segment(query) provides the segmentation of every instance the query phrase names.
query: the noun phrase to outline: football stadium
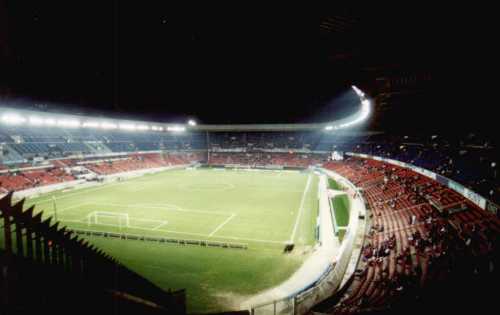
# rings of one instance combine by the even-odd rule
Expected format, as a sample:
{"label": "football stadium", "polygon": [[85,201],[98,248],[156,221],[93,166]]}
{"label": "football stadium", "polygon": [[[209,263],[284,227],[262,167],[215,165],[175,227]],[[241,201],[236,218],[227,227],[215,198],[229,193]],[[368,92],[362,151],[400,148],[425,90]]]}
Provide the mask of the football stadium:
{"label": "football stadium", "polygon": [[[35,2],[23,4],[1,0],[0,5],[0,65],[6,69],[0,83],[0,314],[166,314],[313,315],[439,313],[493,314],[499,265],[500,187],[498,173],[498,118],[473,92],[474,107],[450,107],[468,97],[465,91],[458,97],[442,92],[451,85],[456,91],[462,85],[449,76],[445,85],[432,56],[449,51],[448,43],[427,54],[414,41],[417,35],[438,40],[440,23],[431,16],[425,26],[415,27],[412,15],[394,15],[388,11],[336,6],[298,21],[285,16],[249,11],[235,18],[214,10],[215,21],[207,17],[203,7],[185,14],[165,5],[75,5],[78,12],[62,18],[52,5]],[[105,48],[108,17],[113,20],[111,55]],[[401,31],[410,37],[397,44],[381,35],[396,36]],[[290,37],[281,33],[284,22],[289,30],[308,29]],[[283,58],[297,44],[308,44],[311,50],[301,48]],[[47,43],[50,48],[31,51],[38,43]],[[306,74],[288,72],[287,68],[305,69]],[[113,65],[112,76],[106,73],[108,63]],[[190,15],[194,24],[181,24]],[[136,23],[126,18],[137,13]],[[72,8],[56,6],[64,13]],[[249,78],[259,73],[259,81]]]}

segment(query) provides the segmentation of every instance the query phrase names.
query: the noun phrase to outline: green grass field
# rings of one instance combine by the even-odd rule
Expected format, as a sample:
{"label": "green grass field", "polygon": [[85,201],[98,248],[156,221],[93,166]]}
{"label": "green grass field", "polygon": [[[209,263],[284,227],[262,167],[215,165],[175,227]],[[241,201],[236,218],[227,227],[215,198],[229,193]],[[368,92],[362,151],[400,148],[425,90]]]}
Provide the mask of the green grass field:
{"label": "green grass field", "polygon": [[334,210],[336,221],[338,226],[341,227],[345,227],[348,225],[349,221],[349,200],[347,196],[348,195],[342,194],[344,195],[339,195],[332,198],[332,203]]}
{"label": "green grass field", "polygon": [[330,189],[338,190],[342,190],[342,186],[338,183],[332,178],[328,178],[328,185]]}
{"label": "green grass field", "polygon": [[[304,252],[314,244],[314,228],[318,209],[317,194],[318,181],[316,176],[305,172],[221,170],[199,169],[170,171],[100,186],[64,192],[57,192],[26,201],[26,206],[34,204],[48,216],[54,215],[54,196],[59,221],[64,225],[74,228],[176,238],[245,243],[249,245],[247,250],[199,247],[150,242],[93,237],[88,238],[91,242],[129,267],[164,289],[186,288],[188,297],[188,312],[220,311],[235,308],[249,296],[276,285],[288,278],[301,264],[307,256]],[[284,241],[295,240],[296,248],[293,254],[287,256],[282,253]]]}

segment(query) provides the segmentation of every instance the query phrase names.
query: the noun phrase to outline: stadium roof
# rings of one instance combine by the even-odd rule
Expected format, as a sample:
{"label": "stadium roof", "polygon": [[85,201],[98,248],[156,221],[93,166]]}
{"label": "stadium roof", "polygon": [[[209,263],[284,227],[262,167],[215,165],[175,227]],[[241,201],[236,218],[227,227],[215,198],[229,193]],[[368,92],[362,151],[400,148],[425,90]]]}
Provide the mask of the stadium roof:
{"label": "stadium roof", "polygon": [[164,131],[181,132],[186,130],[211,131],[284,131],[307,130],[317,130],[334,131],[347,129],[359,125],[368,119],[372,110],[372,105],[368,97],[360,90],[356,86],[352,86],[353,92],[359,99],[359,110],[355,113],[347,117],[322,123],[296,124],[228,124],[224,125],[216,124],[197,124],[194,120],[190,120],[183,123],[164,123],[129,120],[117,119],[110,117],[96,117],[76,115],[70,115],[62,113],[51,113],[18,109],[14,107],[0,107],[0,123],[7,125],[15,125],[39,127],[84,128],[107,129],[115,129],[131,131]]}
{"label": "stadium roof", "polygon": [[[208,124],[277,123],[297,123],[324,122],[354,113],[357,107],[338,99],[353,84],[360,85],[374,96],[381,92],[379,87],[424,77],[426,83],[415,88],[410,84],[410,106],[404,107],[404,113],[414,117],[411,123],[399,123],[400,111],[382,124],[386,128],[392,128],[391,124],[412,128],[417,121],[434,117],[437,127],[450,110],[460,115],[460,125],[470,120],[469,111],[457,112],[454,105],[460,98],[450,91],[457,89],[463,94],[470,90],[468,102],[479,96],[478,70],[486,66],[488,50],[483,42],[492,42],[490,19],[471,20],[471,16],[482,16],[472,8],[462,10],[455,6],[445,8],[387,4],[358,4],[344,3],[308,10],[302,6],[287,6],[243,7],[239,5],[205,4],[181,8],[173,6],[168,2],[133,4],[125,1],[89,2],[10,1],[0,0],[0,98],[25,99],[26,108],[71,112],[90,115],[97,113],[145,120],[184,121],[191,117]],[[384,99],[383,106],[387,108],[398,107],[400,102]],[[425,112],[443,108],[431,116]],[[476,118],[492,117],[481,112]],[[397,90],[390,93],[402,94]]]}

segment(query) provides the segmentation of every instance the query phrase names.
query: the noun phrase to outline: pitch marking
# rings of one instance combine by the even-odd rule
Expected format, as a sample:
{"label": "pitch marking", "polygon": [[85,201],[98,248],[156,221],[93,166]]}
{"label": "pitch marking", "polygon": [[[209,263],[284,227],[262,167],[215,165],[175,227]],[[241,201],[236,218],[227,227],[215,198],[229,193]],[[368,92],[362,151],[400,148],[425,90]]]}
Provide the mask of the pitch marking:
{"label": "pitch marking", "polygon": [[294,242],[293,241],[295,237],[299,222],[303,211],[305,199],[310,186],[311,180],[311,175],[309,175],[308,178],[305,188],[303,192],[300,205],[296,220],[294,226],[292,234],[290,238],[290,242]]}
{"label": "pitch marking", "polygon": [[220,229],[232,219],[237,215],[234,213],[223,222],[212,231],[213,232],[209,234],[208,237],[211,237]]}

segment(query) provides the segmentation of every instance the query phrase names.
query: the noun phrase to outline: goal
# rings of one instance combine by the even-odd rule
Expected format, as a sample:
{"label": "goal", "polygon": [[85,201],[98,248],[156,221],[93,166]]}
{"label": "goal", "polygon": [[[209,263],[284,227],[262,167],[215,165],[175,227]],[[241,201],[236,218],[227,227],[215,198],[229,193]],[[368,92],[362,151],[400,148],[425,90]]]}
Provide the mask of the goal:
{"label": "goal", "polygon": [[94,211],[87,215],[87,220],[88,226],[94,225],[98,225],[111,226],[120,228],[128,227],[130,226],[130,222],[128,213],[111,212],[99,211]]}

